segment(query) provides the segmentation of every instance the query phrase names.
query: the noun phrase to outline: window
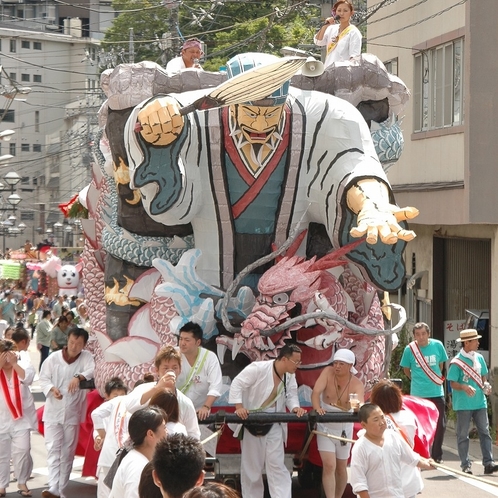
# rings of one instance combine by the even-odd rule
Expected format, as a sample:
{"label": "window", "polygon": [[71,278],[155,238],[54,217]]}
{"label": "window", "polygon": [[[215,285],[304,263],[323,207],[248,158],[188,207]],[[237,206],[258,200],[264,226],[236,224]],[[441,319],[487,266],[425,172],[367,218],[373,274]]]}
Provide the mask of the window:
{"label": "window", "polygon": [[42,81],[42,76],[40,75],[33,75],[33,82],[41,83]]}
{"label": "window", "polygon": [[3,122],[7,122],[14,123],[15,121],[15,110],[11,109],[10,109],[8,110],[7,110],[3,118]]}
{"label": "window", "polygon": [[16,51],[16,40],[14,39],[10,39],[10,51],[11,53],[15,53]]}
{"label": "window", "polygon": [[28,74],[22,73],[21,76],[21,81],[24,82],[29,82],[30,80],[30,75]]}
{"label": "window", "polygon": [[41,144],[33,144],[33,152],[41,152]]}
{"label": "window", "polygon": [[24,152],[29,152],[30,150],[30,145],[28,144],[23,144],[25,143],[21,144],[21,151]]}
{"label": "window", "polygon": [[9,79],[14,82],[18,81],[17,80],[17,74],[13,72],[9,73]]}
{"label": "window", "polygon": [[38,132],[40,131],[39,127],[40,121],[40,111],[35,111],[35,130],[33,131]]}
{"label": "window", "polygon": [[21,43],[21,47],[23,48],[30,49],[30,41],[24,40],[22,40]]}
{"label": "window", "polygon": [[21,221],[34,221],[34,211],[21,211],[21,215],[20,217]]}
{"label": "window", "polygon": [[21,180],[21,184],[24,185],[29,185],[29,177],[22,177]]}
{"label": "window", "polygon": [[464,43],[462,38],[443,45],[415,54],[414,87],[414,131],[424,131],[460,125],[463,123],[463,65]]}
{"label": "window", "polygon": [[42,46],[41,42],[33,42],[33,49],[36,50],[42,50]]}
{"label": "window", "polygon": [[393,75],[398,76],[398,58],[395,58],[388,61],[384,62],[384,64],[388,72]]}
{"label": "window", "polygon": [[11,142],[10,144],[9,142],[9,154],[13,156],[17,155],[16,154],[16,144]]}

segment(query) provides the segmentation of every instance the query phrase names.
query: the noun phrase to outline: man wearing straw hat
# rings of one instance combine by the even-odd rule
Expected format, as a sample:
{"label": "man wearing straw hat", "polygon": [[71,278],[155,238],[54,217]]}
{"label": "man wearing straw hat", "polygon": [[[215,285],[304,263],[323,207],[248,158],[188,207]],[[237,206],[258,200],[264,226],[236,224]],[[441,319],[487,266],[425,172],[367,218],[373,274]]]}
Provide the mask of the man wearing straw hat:
{"label": "man wearing straw hat", "polygon": [[498,471],[498,466],[494,462],[492,448],[492,441],[489,431],[486,394],[490,394],[490,387],[486,380],[488,369],[482,355],[477,352],[480,336],[475,329],[468,329],[460,331],[460,338],[456,341],[461,343],[461,351],[451,362],[447,378],[451,383],[451,387],[453,391],[453,408],[457,415],[456,429],[458,450],[463,472],[472,474],[471,463],[469,456],[469,431],[471,419],[475,423],[479,436],[484,468],[484,474],[491,474]]}

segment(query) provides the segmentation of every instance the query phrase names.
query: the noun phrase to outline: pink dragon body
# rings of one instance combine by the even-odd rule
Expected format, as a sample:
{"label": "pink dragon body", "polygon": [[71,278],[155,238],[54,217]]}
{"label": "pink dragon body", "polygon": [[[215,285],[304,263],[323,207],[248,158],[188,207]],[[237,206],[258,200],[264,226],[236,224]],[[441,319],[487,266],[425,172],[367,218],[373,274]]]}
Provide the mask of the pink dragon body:
{"label": "pink dragon body", "polygon": [[217,342],[231,349],[233,358],[240,352],[253,360],[270,360],[276,358],[280,349],[288,339],[295,339],[302,349],[302,364],[297,374],[298,383],[312,387],[323,367],[329,365],[336,349],[349,348],[355,353],[360,378],[369,390],[376,380],[383,377],[385,336],[367,335],[361,334],[336,321],[329,319],[313,319],[293,324],[281,331],[273,332],[276,328],[295,316],[316,311],[331,311],[352,323],[373,330],[383,330],[384,324],[379,300],[374,288],[363,280],[351,265],[329,272],[329,268],[346,264],[341,257],[345,251],[341,250],[317,261],[313,258],[309,260],[296,256],[286,256],[261,276],[258,286],[259,295],[250,314],[243,322],[240,331],[236,333],[233,341],[224,336],[218,337]]}

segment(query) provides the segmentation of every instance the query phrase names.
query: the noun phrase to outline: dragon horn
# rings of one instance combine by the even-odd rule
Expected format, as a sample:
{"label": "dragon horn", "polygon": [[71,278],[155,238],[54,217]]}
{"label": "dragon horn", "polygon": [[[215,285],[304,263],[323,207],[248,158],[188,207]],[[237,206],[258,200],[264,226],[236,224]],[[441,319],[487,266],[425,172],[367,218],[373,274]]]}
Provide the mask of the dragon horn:
{"label": "dragon horn", "polygon": [[[291,257],[295,255],[300,246],[308,231],[307,229],[301,232],[296,238],[290,247],[286,250],[285,256],[281,255],[275,257],[275,262],[279,262],[285,257]],[[277,250],[277,245],[274,243],[272,243],[271,246],[273,252]]]}
{"label": "dragon horn", "polygon": [[286,252],[285,256],[287,257],[291,257],[295,255],[301,244],[307,234],[308,230],[306,229],[305,229],[298,235],[292,244]]}
{"label": "dragon horn", "polygon": [[366,240],[365,238],[362,238],[346,245],[326,255],[317,261],[307,270],[308,272],[322,270],[326,270],[338,266],[343,265],[348,263],[348,261],[344,259],[344,256],[354,249]]}

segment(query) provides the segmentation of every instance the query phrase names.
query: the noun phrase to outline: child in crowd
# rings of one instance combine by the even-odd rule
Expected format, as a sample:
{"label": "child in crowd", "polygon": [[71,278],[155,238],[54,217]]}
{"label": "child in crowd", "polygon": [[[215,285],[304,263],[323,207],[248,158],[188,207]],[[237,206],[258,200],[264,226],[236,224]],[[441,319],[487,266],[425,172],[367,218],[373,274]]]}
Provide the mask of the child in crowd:
{"label": "child in crowd", "polygon": [[97,451],[102,450],[99,456],[98,465],[98,477],[97,498],[106,498],[110,495],[110,490],[104,482],[104,480],[115,458],[116,452],[123,446],[124,442],[128,437],[128,423],[130,415],[126,410],[123,402],[123,398],[127,393],[127,388],[123,381],[118,377],[113,377],[105,385],[106,402],[101,405],[93,411],[91,415],[94,425],[95,434],[94,437],[94,447]]}
{"label": "child in crowd", "polygon": [[386,430],[386,422],[384,414],[378,406],[368,402],[359,409],[359,418],[362,428],[366,430],[364,435],[360,437],[353,447],[351,461],[351,483],[354,493],[361,498],[405,498],[401,476],[401,462],[424,469],[431,469],[430,460],[421,457],[411,449],[398,433],[392,430]]}

